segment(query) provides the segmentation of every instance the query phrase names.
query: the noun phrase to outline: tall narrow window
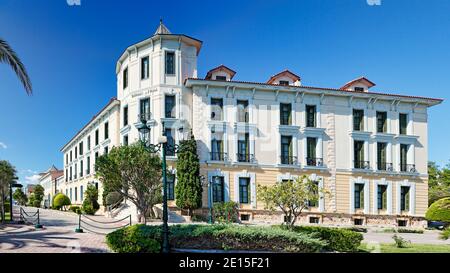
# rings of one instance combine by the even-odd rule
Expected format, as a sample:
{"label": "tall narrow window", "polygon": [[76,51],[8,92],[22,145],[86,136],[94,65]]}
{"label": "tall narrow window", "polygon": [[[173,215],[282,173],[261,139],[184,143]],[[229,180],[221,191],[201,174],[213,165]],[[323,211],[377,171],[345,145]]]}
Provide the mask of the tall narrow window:
{"label": "tall narrow window", "polygon": [[307,165],[310,166],[317,166],[316,150],[317,140],[316,138],[308,137],[307,138]]}
{"label": "tall narrow window", "polygon": [[141,79],[147,79],[149,76],[149,57],[147,56],[143,58],[141,58]]}
{"label": "tall narrow window", "polygon": [[169,148],[170,149],[166,149],[166,155],[169,156],[175,156],[174,145],[175,147],[175,140],[172,134],[172,129],[170,128],[166,128],[165,130],[165,134],[167,138],[167,145]]}
{"label": "tall narrow window", "polygon": [[387,112],[378,112],[377,110],[376,114],[377,120],[377,132],[380,133],[386,133],[387,131]]}
{"label": "tall narrow window", "polygon": [[356,131],[364,131],[364,110],[354,109],[353,112],[353,130]]}
{"label": "tall narrow window", "polygon": [[386,210],[387,206],[387,185],[378,185],[377,188],[377,206],[378,210]]}
{"label": "tall narrow window", "polygon": [[361,169],[365,168],[366,167],[366,163],[364,160],[364,141],[356,141],[355,139],[354,144],[354,168]]}
{"label": "tall narrow window", "polygon": [[90,151],[91,149],[91,138],[89,135],[87,138],[87,150]]}
{"label": "tall narrow window", "polygon": [[74,179],[77,179],[77,163],[75,163],[74,168]]}
{"label": "tall narrow window", "polygon": [[406,172],[407,170],[407,159],[408,145],[406,144],[400,144],[400,169],[402,172]]}
{"label": "tall narrow window", "polygon": [[377,142],[377,166],[378,170],[387,170],[386,153],[386,143]]}
{"label": "tall narrow window", "polygon": [[128,84],[128,68],[125,68],[123,71],[123,89],[127,88]]}
{"label": "tall narrow window", "polygon": [[104,146],[104,155],[107,155],[109,151],[109,149],[107,145],[105,148]]}
{"label": "tall narrow window", "polygon": [[177,98],[173,95],[166,95],[165,98],[165,117],[168,118],[175,118],[176,116],[176,102],[175,98]]}
{"label": "tall narrow window", "polygon": [[400,113],[399,116],[399,134],[406,135],[407,133],[407,127],[408,119],[408,115],[403,113]]}
{"label": "tall narrow window", "polygon": [[171,174],[167,175],[167,199],[170,200],[174,200],[175,198],[175,175]]}
{"label": "tall narrow window", "polygon": [[248,178],[240,177],[239,180],[239,202],[243,204],[247,204],[249,203],[250,189],[250,179]]}
{"label": "tall narrow window", "polygon": [[104,138],[105,140],[109,138],[109,122],[105,122],[104,127]]}
{"label": "tall narrow window", "polygon": [[123,109],[123,126],[127,126],[128,124],[128,106],[125,106]]}
{"label": "tall narrow window", "polygon": [[74,197],[75,201],[77,201],[77,195],[78,197],[77,191],[77,187],[75,187],[74,190],[74,195],[75,199]]}
{"label": "tall narrow window", "polygon": [[214,120],[223,120],[223,99],[221,98],[211,98],[211,119]]}
{"label": "tall narrow window", "polygon": [[73,159],[72,154],[72,149],[70,152],[70,161],[71,163]]}
{"label": "tall narrow window", "polygon": [[364,208],[364,184],[363,184],[358,183],[354,185],[354,207],[355,209],[359,209]]}
{"label": "tall narrow window", "polygon": [[68,182],[68,177],[69,179],[68,173],[68,169],[66,169],[65,172],[65,181]]}
{"label": "tall narrow window", "polygon": [[98,128],[95,132],[95,145],[97,146],[99,143],[99,132]]}
{"label": "tall narrow window", "polygon": [[306,127],[316,127],[316,106],[314,105],[306,105]]}
{"label": "tall narrow window", "polygon": [[82,155],[83,155],[83,144],[82,140],[79,144],[79,154]]}
{"label": "tall narrow window", "polygon": [[89,175],[90,173],[90,164],[91,166],[90,161],[90,156],[87,157],[87,161],[86,164],[87,164],[86,168],[87,166],[86,170],[86,174]]}
{"label": "tall narrow window", "polygon": [[211,141],[211,160],[216,161],[223,161],[224,159],[223,145],[223,141],[221,139],[213,138]]}
{"label": "tall narrow window", "polygon": [[77,159],[78,155],[78,150],[76,146],[75,149],[74,155],[75,153],[75,159]]}
{"label": "tall narrow window", "polygon": [[293,155],[292,140],[292,136],[281,136],[281,163],[284,164],[293,164]]}
{"label": "tall narrow window", "polygon": [[400,201],[401,211],[409,211],[410,195],[410,187],[408,186],[401,186],[400,189]]}
{"label": "tall narrow window", "polygon": [[214,182],[213,185],[213,201],[214,203],[219,202],[224,202],[224,177],[220,176],[216,176],[212,178]]}
{"label": "tall narrow window", "polygon": [[174,75],[175,73],[175,53],[173,52],[166,52],[165,59],[165,73],[169,75]]}
{"label": "tall narrow window", "polygon": [[292,107],[290,103],[281,103],[280,106],[280,124],[283,125],[291,125],[292,123]]}
{"label": "tall narrow window", "polygon": [[72,188],[70,188],[70,199],[73,200],[72,197],[73,199],[72,192]]}
{"label": "tall narrow window", "polygon": [[250,161],[249,148],[249,134],[247,133],[246,132],[243,136],[241,135],[238,141],[238,161],[241,162],[248,162]]}
{"label": "tall narrow window", "polygon": [[128,146],[128,142],[129,144],[128,139],[129,139],[128,135],[125,135],[123,138],[123,144],[124,146]]}
{"label": "tall narrow window", "polygon": [[313,185],[309,191],[315,195],[315,200],[308,200],[308,206],[311,207],[316,207],[318,206],[319,192],[319,181],[313,181]]}
{"label": "tall narrow window", "polygon": [[73,174],[72,171],[72,166],[70,166],[70,179],[69,180],[71,181],[73,176],[71,175]]}
{"label": "tall narrow window", "polygon": [[83,177],[83,160],[81,160],[80,163],[80,177]]}
{"label": "tall narrow window", "polygon": [[66,153],[65,157],[66,161],[66,166],[68,163],[68,154]]}
{"label": "tall narrow window", "polygon": [[83,201],[83,197],[84,191],[83,192],[83,187],[81,184],[80,189],[80,201]]}
{"label": "tall narrow window", "polygon": [[150,100],[149,98],[145,98],[140,100],[140,121],[146,121],[150,120]]}
{"label": "tall narrow window", "polygon": [[248,100],[238,100],[237,102],[238,118],[238,122],[243,122],[248,123],[249,121],[248,104]]}

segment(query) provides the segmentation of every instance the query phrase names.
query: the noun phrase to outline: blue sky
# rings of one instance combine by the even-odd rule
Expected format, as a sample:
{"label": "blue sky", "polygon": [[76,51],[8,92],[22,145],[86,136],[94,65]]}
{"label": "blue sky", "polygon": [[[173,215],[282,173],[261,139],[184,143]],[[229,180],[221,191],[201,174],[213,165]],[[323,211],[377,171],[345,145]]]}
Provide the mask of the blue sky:
{"label": "blue sky", "polygon": [[358,76],[364,75],[377,84],[372,90],[447,99],[444,103],[429,110],[429,158],[443,166],[450,158],[450,147],[448,143],[450,110],[447,105],[449,97],[447,80],[450,70],[450,0],[381,0],[381,5],[368,5],[367,0],[239,1],[231,0],[219,3],[215,1],[169,1],[166,5],[164,1],[100,0],[81,0],[81,6],[69,6],[65,0],[0,0],[0,36],[11,44],[25,64],[32,80],[35,95],[28,97],[11,69],[4,64],[0,64],[0,159],[8,159],[18,168],[21,182],[33,181],[33,176],[54,164],[61,168],[64,161],[59,149],[116,93],[115,62],[126,47],[152,35],[161,17],[172,32],[186,34],[204,41],[198,60],[199,76],[203,77],[209,69],[222,63],[237,71],[236,80],[266,81],[271,75],[288,68],[302,77],[303,84],[324,87],[337,87]]}

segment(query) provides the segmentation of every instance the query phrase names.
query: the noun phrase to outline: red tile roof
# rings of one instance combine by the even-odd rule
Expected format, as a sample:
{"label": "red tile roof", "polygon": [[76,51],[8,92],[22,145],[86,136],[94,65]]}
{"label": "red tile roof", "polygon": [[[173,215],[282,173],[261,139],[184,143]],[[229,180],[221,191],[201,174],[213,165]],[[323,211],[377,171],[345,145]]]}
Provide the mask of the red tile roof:
{"label": "red tile roof", "polygon": [[295,81],[299,81],[300,80],[300,76],[297,75],[286,69],[286,70],[283,71],[277,74],[272,76],[267,82],[269,84],[273,84],[276,79],[277,78],[285,75],[291,78]]}
{"label": "red tile roof", "polygon": [[369,88],[375,86],[376,84],[366,78],[367,77],[362,76],[347,83],[339,89],[345,90],[343,89],[347,89],[347,88],[355,83],[359,82],[363,82],[365,81],[368,85]]}
{"label": "red tile roof", "polygon": [[230,79],[232,79],[236,73],[235,71],[222,64],[222,65],[219,66],[212,69],[208,71],[206,77],[205,75],[205,79],[211,79],[213,73],[217,71],[224,70],[230,74]]}

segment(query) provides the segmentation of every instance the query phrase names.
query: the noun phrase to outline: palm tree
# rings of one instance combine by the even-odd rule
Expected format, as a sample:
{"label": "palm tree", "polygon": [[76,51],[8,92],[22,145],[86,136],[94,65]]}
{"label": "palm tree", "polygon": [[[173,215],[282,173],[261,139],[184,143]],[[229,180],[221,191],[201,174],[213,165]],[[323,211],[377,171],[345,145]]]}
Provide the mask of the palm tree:
{"label": "palm tree", "polygon": [[[0,160],[0,205],[1,203],[0,212],[1,218],[2,218],[1,222],[4,223],[5,219],[5,196],[9,189],[9,185],[14,182],[15,182],[16,176],[16,171],[15,167],[11,165],[8,161],[4,160]],[[12,200],[9,201],[12,202]]]}
{"label": "palm tree", "polygon": [[4,62],[10,65],[23,85],[28,95],[32,95],[32,87],[31,82],[27,73],[25,67],[16,54],[6,41],[0,38],[0,63]]}

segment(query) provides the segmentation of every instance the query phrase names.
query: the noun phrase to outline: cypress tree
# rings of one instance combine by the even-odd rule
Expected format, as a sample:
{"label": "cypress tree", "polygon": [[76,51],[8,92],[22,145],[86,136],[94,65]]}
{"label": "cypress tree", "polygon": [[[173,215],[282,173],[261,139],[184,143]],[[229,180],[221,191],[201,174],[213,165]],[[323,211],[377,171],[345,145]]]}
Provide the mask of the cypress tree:
{"label": "cypress tree", "polygon": [[200,167],[199,158],[197,152],[197,147],[196,140],[191,132],[191,138],[188,140],[180,141],[177,164],[177,182],[175,188],[176,205],[180,208],[188,210],[188,214],[191,215],[192,211],[202,206],[202,192],[203,188],[201,184],[200,175]]}

